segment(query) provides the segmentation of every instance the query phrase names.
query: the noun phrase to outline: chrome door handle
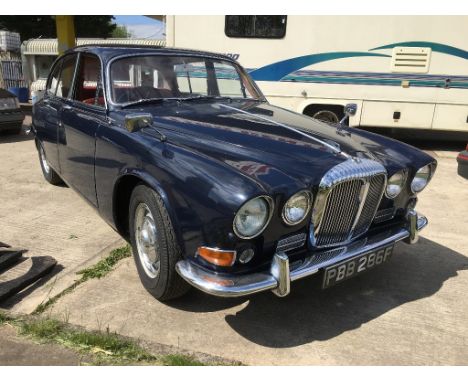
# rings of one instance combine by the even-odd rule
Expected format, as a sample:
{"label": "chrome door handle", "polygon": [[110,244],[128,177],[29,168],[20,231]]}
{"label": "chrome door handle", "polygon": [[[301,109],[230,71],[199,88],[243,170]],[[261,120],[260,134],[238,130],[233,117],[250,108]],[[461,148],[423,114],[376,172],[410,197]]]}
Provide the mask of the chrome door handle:
{"label": "chrome door handle", "polygon": [[72,108],[70,105],[66,104],[64,105],[63,105],[62,109],[67,110],[71,110]]}

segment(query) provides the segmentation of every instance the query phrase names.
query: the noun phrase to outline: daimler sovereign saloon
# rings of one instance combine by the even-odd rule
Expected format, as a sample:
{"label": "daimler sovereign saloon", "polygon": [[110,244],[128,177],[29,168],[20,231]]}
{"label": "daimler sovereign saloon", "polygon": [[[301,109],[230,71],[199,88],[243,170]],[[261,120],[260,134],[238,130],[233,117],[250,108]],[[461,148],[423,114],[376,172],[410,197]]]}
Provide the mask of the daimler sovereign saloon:
{"label": "daimler sovereign saloon", "polygon": [[[427,219],[415,211],[417,197],[433,176],[436,166],[434,159],[409,145],[368,132],[339,125],[333,126],[270,104],[243,68],[226,56],[197,51],[129,46],[88,46],[72,49],[61,56],[52,67],[43,99],[34,105],[33,125],[40,162],[45,179],[52,184],[64,182],[84,197],[114,229],[130,242],[141,281],[150,293],[161,301],[181,296],[192,286],[210,294],[226,297],[246,295],[269,290],[280,296],[288,295],[292,281],[317,274],[325,289],[389,261],[397,241],[416,242],[420,230],[426,226]],[[350,104],[346,111],[353,114],[357,109]]]}

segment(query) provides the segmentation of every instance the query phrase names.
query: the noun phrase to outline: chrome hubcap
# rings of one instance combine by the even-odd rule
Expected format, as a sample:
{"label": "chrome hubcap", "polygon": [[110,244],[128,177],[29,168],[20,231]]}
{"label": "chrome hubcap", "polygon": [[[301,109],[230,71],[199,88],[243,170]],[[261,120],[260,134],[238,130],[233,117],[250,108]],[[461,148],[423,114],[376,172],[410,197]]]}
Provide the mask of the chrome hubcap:
{"label": "chrome hubcap", "polygon": [[153,216],[148,206],[144,203],[140,203],[136,208],[135,219],[135,235],[138,254],[141,264],[146,274],[151,278],[156,278],[158,275],[160,267],[160,258],[156,246],[157,232]]}
{"label": "chrome hubcap", "polygon": [[44,169],[46,173],[49,173],[50,171],[50,167],[47,162],[45,155],[44,149],[41,146],[40,149],[40,158]]}

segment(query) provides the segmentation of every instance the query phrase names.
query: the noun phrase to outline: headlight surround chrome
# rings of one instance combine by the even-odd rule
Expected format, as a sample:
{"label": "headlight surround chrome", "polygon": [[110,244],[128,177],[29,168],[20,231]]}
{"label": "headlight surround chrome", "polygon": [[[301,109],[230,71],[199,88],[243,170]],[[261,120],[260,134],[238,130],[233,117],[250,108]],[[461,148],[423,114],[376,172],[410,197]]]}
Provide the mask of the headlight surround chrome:
{"label": "headlight surround chrome", "polygon": [[427,185],[428,184],[430,179],[431,179],[432,171],[431,165],[426,165],[422,167],[416,172],[416,173],[411,183],[411,188],[412,192],[417,193],[421,192]]}
{"label": "headlight surround chrome", "polygon": [[233,230],[238,237],[244,239],[251,239],[261,234],[267,226],[271,219],[273,211],[273,200],[268,196],[260,196],[249,200],[241,206],[237,212],[233,222]]}
{"label": "headlight surround chrome", "polygon": [[388,198],[393,199],[397,197],[401,192],[405,184],[406,180],[406,173],[403,171],[399,171],[391,176],[388,180],[387,183],[385,193]]}
{"label": "headlight surround chrome", "polygon": [[305,219],[309,212],[311,208],[312,204],[312,196],[311,192],[306,190],[302,190],[291,196],[285,204],[282,211],[282,216],[283,220],[286,224],[291,226],[296,225],[300,223]]}

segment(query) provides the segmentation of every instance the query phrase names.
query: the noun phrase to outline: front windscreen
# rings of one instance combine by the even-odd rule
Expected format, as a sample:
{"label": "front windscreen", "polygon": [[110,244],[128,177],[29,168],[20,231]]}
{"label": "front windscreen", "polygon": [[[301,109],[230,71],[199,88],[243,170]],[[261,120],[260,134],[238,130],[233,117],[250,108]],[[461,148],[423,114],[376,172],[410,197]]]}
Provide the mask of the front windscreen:
{"label": "front windscreen", "polygon": [[111,96],[114,103],[122,104],[134,102],[145,99],[172,98],[182,99],[200,97],[223,97],[249,99],[258,99],[263,98],[249,77],[236,65],[228,61],[204,57],[157,55],[123,57],[113,62],[110,68],[110,84]]}

